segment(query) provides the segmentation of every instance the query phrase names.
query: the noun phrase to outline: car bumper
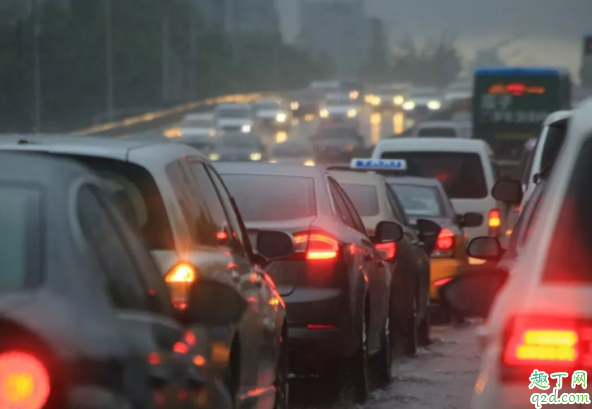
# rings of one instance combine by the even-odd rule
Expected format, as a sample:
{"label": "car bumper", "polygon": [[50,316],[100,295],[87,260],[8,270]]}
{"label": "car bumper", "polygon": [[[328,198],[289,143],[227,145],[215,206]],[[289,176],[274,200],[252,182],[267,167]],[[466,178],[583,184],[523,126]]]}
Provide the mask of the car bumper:
{"label": "car bumper", "polygon": [[434,285],[437,281],[458,275],[466,263],[460,260],[453,258],[432,258],[430,261],[430,295],[431,303],[439,303],[439,296],[438,292],[440,287]]}

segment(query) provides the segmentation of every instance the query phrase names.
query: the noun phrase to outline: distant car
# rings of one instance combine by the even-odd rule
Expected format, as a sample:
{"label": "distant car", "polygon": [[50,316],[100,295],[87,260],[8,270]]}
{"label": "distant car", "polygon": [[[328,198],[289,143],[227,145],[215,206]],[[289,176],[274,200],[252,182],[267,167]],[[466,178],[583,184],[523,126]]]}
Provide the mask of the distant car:
{"label": "distant car", "polygon": [[245,133],[249,133],[253,130],[254,124],[252,108],[250,104],[227,103],[229,104],[219,104],[215,110],[215,116],[217,131],[219,134],[228,133],[235,133],[240,132]]}
{"label": "distant car", "polygon": [[320,108],[319,115],[322,121],[326,123],[347,123],[358,124],[358,116],[360,113],[360,104],[355,100],[351,99],[348,94],[335,93],[327,95]]}
{"label": "distant car", "polygon": [[312,115],[316,116],[319,112],[320,98],[316,93],[310,90],[305,90],[298,92],[292,96],[290,104],[290,108],[294,117],[301,118],[307,115]]}
{"label": "distant car", "polygon": [[271,149],[270,162],[280,164],[302,165],[309,166],[315,166],[315,156],[311,142],[304,139],[292,139],[280,144],[274,145]]}
{"label": "distant car", "polygon": [[431,272],[430,281],[430,293],[431,305],[439,304],[439,288],[448,282],[454,277],[466,269],[469,263],[466,251],[468,242],[464,234],[463,228],[478,226],[483,223],[483,216],[478,214],[457,215],[441,183],[435,179],[431,179],[412,177],[388,177],[387,182],[395,191],[402,204],[411,226],[416,226],[419,219],[426,219],[437,223],[441,228],[434,247],[430,255]]}
{"label": "distant car", "polygon": [[405,175],[430,178],[434,178],[440,181],[458,214],[478,213],[484,216],[484,222],[481,226],[464,229],[469,237],[486,236],[500,237],[505,230],[506,224],[505,216],[500,210],[500,204],[496,201],[491,192],[496,179],[496,173],[492,157],[492,151],[486,143],[480,140],[451,138],[398,138],[380,141],[376,147],[372,156],[376,159],[401,159],[406,161],[407,169],[401,173]]}
{"label": "distant car", "polygon": [[[432,251],[440,227],[433,223],[419,222],[422,232],[418,231],[417,219],[413,226],[405,213],[397,196],[383,177],[376,174],[351,171],[330,171],[330,173],[347,193],[362,218],[367,233],[372,239],[375,235],[375,226],[382,221],[395,222],[402,226],[404,233],[403,239],[396,243],[378,244],[376,246],[383,256],[391,276],[391,332],[393,345],[397,342],[402,345],[406,353],[413,354],[417,352],[418,346],[427,346],[430,341],[429,291],[430,281],[430,265],[428,256]],[[429,233],[434,234],[430,239]]]}
{"label": "distant car", "polygon": [[253,102],[252,107],[254,111],[257,125],[266,128],[285,128],[289,126],[291,118],[291,111],[285,104],[283,101],[271,99],[263,99]]}
{"label": "distant car", "polygon": [[368,398],[369,358],[373,358],[376,373],[385,384],[391,380],[391,357],[389,313],[390,276],[375,245],[392,243],[402,238],[401,227],[394,223],[384,222],[375,227],[374,241],[369,237],[357,211],[341,187],[323,168],[266,164],[217,164],[218,168],[236,201],[245,220],[251,239],[254,243],[260,231],[269,229],[280,230],[290,233],[296,245],[296,252],[294,256],[264,265],[274,280],[286,303],[289,330],[288,337],[292,358],[290,367],[293,372],[306,374],[317,372],[332,374],[337,382],[340,371],[346,370],[353,382],[358,402]]}
{"label": "distant car", "polygon": [[317,162],[332,162],[349,161],[354,154],[365,146],[364,138],[353,128],[347,125],[341,125],[322,128],[314,135],[310,137],[314,152]]}
{"label": "distant car", "polygon": [[457,103],[468,102],[472,99],[473,95],[473,84],[470,82],[457,82],[450,85],[446,90],[444,95],[444,99],[446,103],[453,104]]}
{"label": "distant car", "polygon": [[[209,355],[195,361],[187,353],[197,341],[186,328],[206,316],[198,310],[211,307],[207,300],[193,296],[197,292],[191,291],[185,314],[175,314],[165,282],[140,239],[124,220],[111,201],[102,181],[82,166],[62,158],[2,152],[0,156],[0,279],[0,330],[2,334],[2,347],[0,351],[0,400],[2,408],[54,408],[73,409],[96,408],[153,408],[158,395],[159,407],[196,409],[215,407],[232,408],[232,401],[223,384],[207,377],[206,368],[200,360],[210,359]],[[242,314],[247,305],[231,287],[206,286],[212,294],[229,302],[228,308],[217,325],[232,325]],[[207,403],[185,398],[204,394],[214,399]]]}
{"label": "distant car", "polygon": [[268,160],[267,149],[259,137],[255,134],[229,133],[217,138],[211,149],[209,156],[210,161],[233,161],[244,162],[252,161],[256,162]]}
{"label": "distant car", "polygon": [[415,88],[410,94],[402,106],[404,111],[414,115],[424,115],[428,113],[440,110],[444,104],[440,92],[435,88]]}
{"label": "distant car", "polygon": [[371,105],[377,109],[401,109],[413,87],[411,84],[386,84],[377,87],[373,94],[368,96],[367,100]]}
{"label": "distant car", "polygon": [[[223,376],[236,406],[245,407],[277,403],[276,408],[285,407],[287,396],[286,325],[284,304],[272,280],[259,266],[266,259],[262,254],[270,258],[288,256],[293,248],[290,237],[282,232],[261,232],[257,255],[253,253],[244,225],[233,201],[217,172],[198,150],[178,144],[114,139],[110,138],[32,136],[21,135],[14,137],[3,137],[0,141],[0,150],[36,152],[57,157],[68,157],[86,166],[103,180],[109,193],[129,224],[140,233],[152,255],[134,260],[140,267],[154,259],[169,289],[173,303],[179,311],[187,310],[190,291],[196,281],[211,281],[229,286],[240,294],[247,304],[261,306],[247,308],[236,324],[204,331],[213,340],[212,349],[216,344],[217,362],[223,364]],[[100,236],[93,248],[106,252],[103,256],[112,268],[118,285],[122,274],[117,253],[128,246]],[[204,311],[215,317],[224,312],[227,306],[222,299]],[[95,218],[89,222],[89,228],[99,232],[103,224]],[[163,340],[169,339],[165,327]],[[128,298],[126,291],[120,297]]]}
{"label": "distant car", "polygon": [[179,142],[187,144],[201,151],[206,151],[212,141],[217,135],[215,117],[213,113],[195,113],[186,115],[179,126],[181,136],[178,140]]}
{"label": "distant car", "polygon": [[449,121],[429,121],[427,122],[422,122],[415,126],[414,131],[414,136],[419,137],[441,137],[466,138],[471,138],[472,134],[472,123],[465,123]]}

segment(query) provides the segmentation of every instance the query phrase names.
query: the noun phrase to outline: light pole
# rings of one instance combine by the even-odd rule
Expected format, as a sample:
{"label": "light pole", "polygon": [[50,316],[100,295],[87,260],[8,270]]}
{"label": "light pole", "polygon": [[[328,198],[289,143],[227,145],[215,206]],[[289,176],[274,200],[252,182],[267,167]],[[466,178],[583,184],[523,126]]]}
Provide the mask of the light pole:
{"label": "light pole", "polygon": [[109,120],[113,120],[114,108],[114,90],[113,67],[112,20],[111,0],[105,0],[105,20],[106,44],[105,48],[106,56],[106,75],[107,97],[107,113]]}
{"label": "light pole", "polygon": [[39,132],[41,128],[42,116],[42,96],[41,73],[41,63],[39,41],[39,35],[41,30],[38,0],[33,0],[32,4],[33,8],[34,27],[33,38],[34,78],[34,124],[36,132]]}

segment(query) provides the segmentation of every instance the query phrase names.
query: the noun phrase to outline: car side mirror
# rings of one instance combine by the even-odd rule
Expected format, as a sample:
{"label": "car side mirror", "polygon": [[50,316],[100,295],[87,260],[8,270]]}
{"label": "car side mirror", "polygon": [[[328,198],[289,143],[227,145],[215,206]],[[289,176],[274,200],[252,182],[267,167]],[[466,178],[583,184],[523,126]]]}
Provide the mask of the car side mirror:
{"label": "car side mirror", "polygon": [[292,236],[286,233],[278,231],[259,231],[257,237],[256,249],[258,254],[264,257],[267,261],[286,258],[292,255],[295,250],[295,245]]}
{"label": "car side mirror", "polygon": [[189,295],[189,300],[187,308],[181,312],[183,322],[189,325],[198,324],[208,326],[226,326],[236,324],[241,320],[243,314],[248,305],[239,292],[230,286],[217,281],[205,279],[200,279],[191,288]]}
{"label": "car side mirror", "polygon": [[507,204],[512,205],[521,204],[523,196],[523,191],[521,182],[517,180],[509,179],[507,180],[499,180],[494,186],[492,190],[492,194],[495,199],[499,201]]}
{"label": "car side mirror", "polygon": [[460,274],[444,285],[439,289],[439,294],[443,303],[459,316],[474,318],[486,318],[497,296],[507,280],[509,275],[509,271],[502,269],[494,268],[484,265],[482,266],[472,266],[465,272]]}
{"label": "car side mirror", "polygon": [[430,256],[436,244],[438,236],[440,232],[441,228],[438,224],[430,220],[424,219],[417,219],[417,228],[419,235],[420,239],[424,244],[424,248],[427,254]]}
{"label": "car side mirror", "polygon": [[484,215],[477,213],[470,212],[463,215],[458,215],[459,225],[463,228],[467,227],[470,228],[474,227],[478,227],[482,225],[484,221]]}
{"label": "car side mirror", "polygon": [[402,227],[397,223],[386,221],[382,221],[377,224],[375,231],[375,239],[374,237],[376,243],[388,243],[400,241],[404,235]]}
{"label": "car side mirror", "polygon": [[503,255],[504,251],[498,238],[492,237],[478,237],[470,241],[467,250],[467,254],[471,257],[484,260],[491,261],[499,261]]}

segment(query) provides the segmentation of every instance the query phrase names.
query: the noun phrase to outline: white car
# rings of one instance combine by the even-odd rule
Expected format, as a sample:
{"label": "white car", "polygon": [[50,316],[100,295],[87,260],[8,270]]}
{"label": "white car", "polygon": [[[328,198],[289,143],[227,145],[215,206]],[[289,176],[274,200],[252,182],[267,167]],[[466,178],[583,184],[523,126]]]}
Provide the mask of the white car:
{"label": "white car", "polygon": [[282,101],[271,99],[261,99],[253,103],[252,106],[255,116],[256,121],[261,125],[267,127],[285,127],[290,123],[291,115],[291,111]]}
{"label": "white car", "polygon": [[329,94],[322,105],[319,114],[322,119],[331,121],[332,122],[336,122],[357,121],[360,109],[359,104],[354,100],[352,100],[348,94]]}
{"label": "white car", "polygon": [[[446,300],[456,309],[472,316],[487,316],[486,324],[480,329],[480,338],[483,349],[481,370],[475,385],[471,408],[476,409],[530,409],[543,400],[539,393],[552,394],[558,382],[549,375],[559,372],[567,373],[557,394],[560,403],[552,407],[577,408],[590,407],[590,397],[572,394],[590,392],[579,387],[572,388],[573,372],[579,370],[590,370],[592,359],[591,337],[592,330],[592,212],[590,182],[592,178],[592,101],[587,101],[574,113],[566,142],[554,166],[545,195],[534,218],[530,236],[513,267],[504,273],[495,269],[456,279],[443,290]],[[471,243],[485,259],[495,260],[501,253],[500,246],[487,239],[480,239],[480,243]],[[532,384],[531,377],[535,370],[546,373],[549,387],[542,390]]]}
{"label": "white car", "polygon": [[414,137],[441,137],[466,138],[471,138],[472,134],[472,124],[468,123],[451,121],[429,121],[425,122],[422,122],[415,126],[414,131]]}
{"label": "white car", "polygon": [[208,146],[213,138],[217,136],[215,118],[213,113],[193,113],[185,116],[179,127],[180,131],[180,137],[179,142],[187,144],[201,150]]}
{"label": "white car", "polygon": [[500,212],[498,204],[491,193],[496,177],[492,159],[492,152],[489,146],[481,140],[450,138],[396,138],[380,141],[371,156],[375,159],[401,159],[406,161],[407,165],[405,175],[439,179],[451,200],[457,214],[476,213],[482,214],[485,222],[480,226],[464,229],[470,237],[485,236],[499,237],[504,225],[502,212]]}
{"label": "white car", "polygon": [[216,126],[219,133],[235,133],[239,132],[246,133],[250,133],[253,129],[254,123],[252,109],[250,104],[227,103],[229,104],[220,104],[216,107],[215,114]]}

